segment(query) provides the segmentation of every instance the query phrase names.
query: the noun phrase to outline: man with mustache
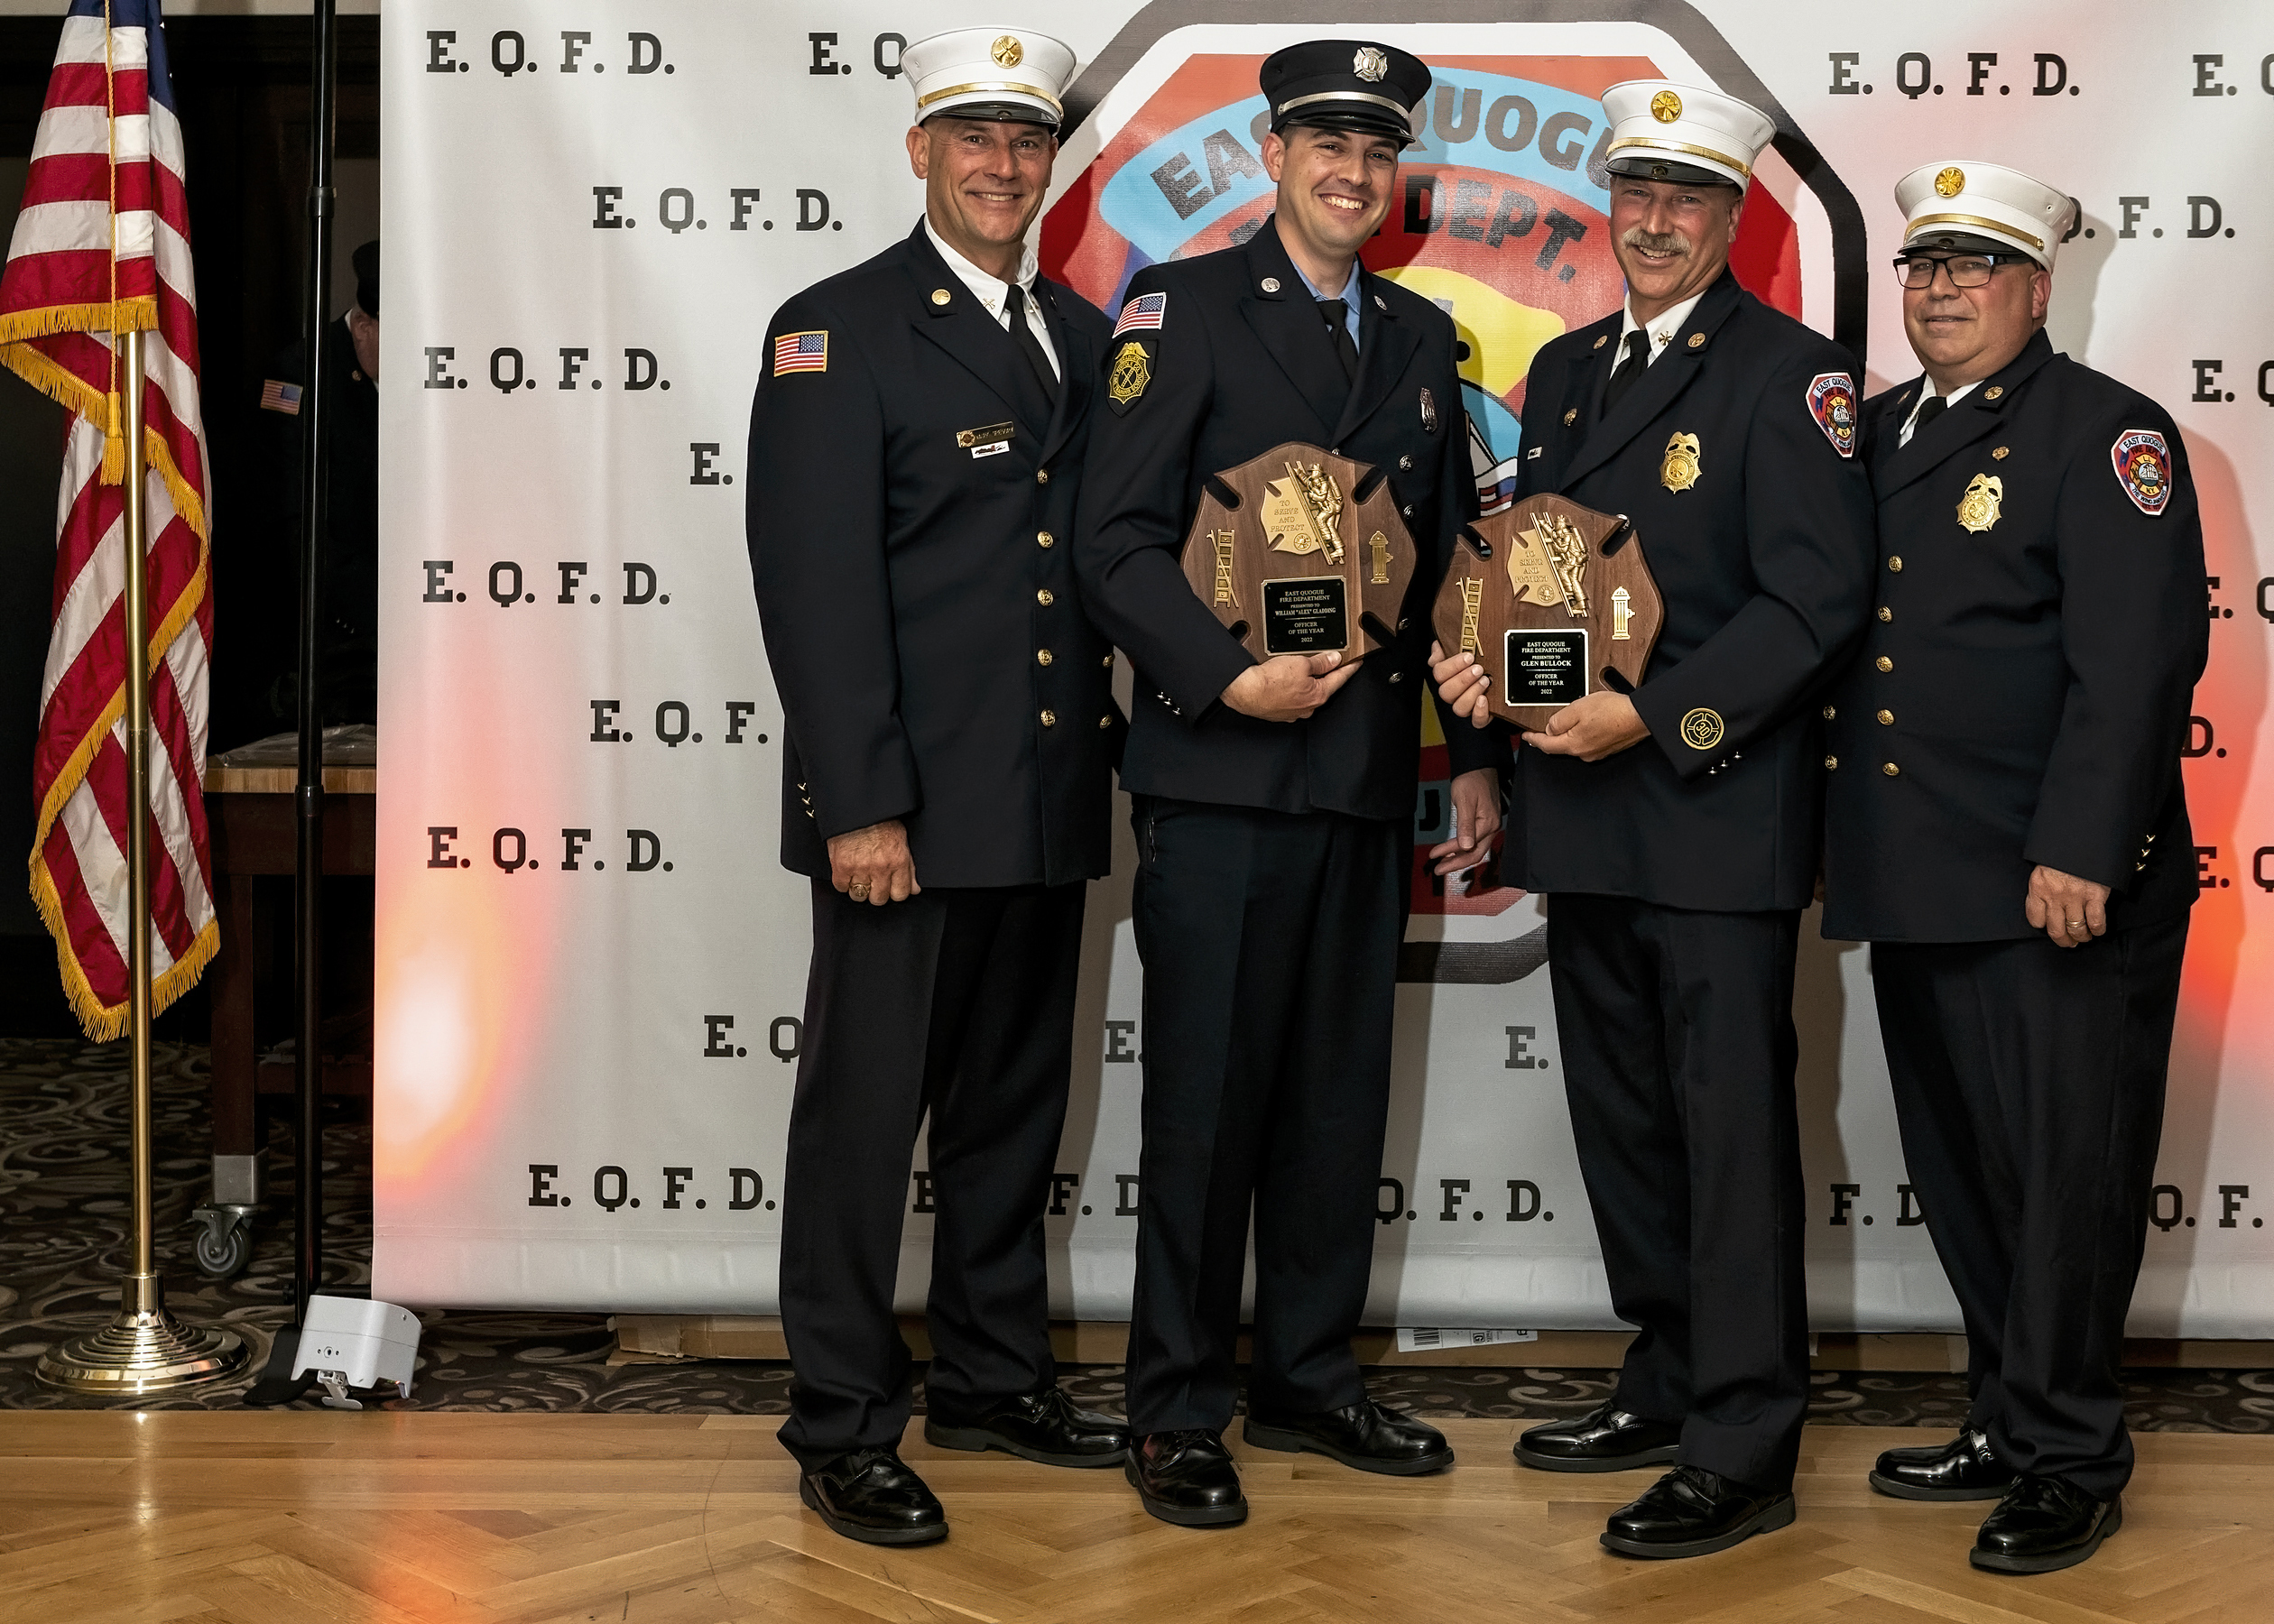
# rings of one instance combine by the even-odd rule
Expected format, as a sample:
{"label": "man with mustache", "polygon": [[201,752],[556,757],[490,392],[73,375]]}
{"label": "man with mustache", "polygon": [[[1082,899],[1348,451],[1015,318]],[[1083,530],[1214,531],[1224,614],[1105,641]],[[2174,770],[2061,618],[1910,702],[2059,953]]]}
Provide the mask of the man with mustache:
{"label": "man with mustache", "polygon": [[[1108,351],[1107,406],[1094,436],[1077,543],[1084,594],[1101,626],[1134,660],[1135,714],[1121,779],[1132,796],[1139,862],[1132,920],[1144,968],[1142,1186],[1128,1380],[1132,1479],[1151,1515],[1183,1525],[1233,1524],[1247,1515],[1238,1474],[1220,1438],[1239,1398],[1234,1357],[1251,1205],[1255,1234],[1254,1348],[1244,1440],[1263,1448],[1312,1451],[1365,1472],[1413,1475],[1453,1463],[1442,1435],[1368,1400],[1349,1341],[1366,1297],[1388,1099],[1397,955],[1406,911],[1428,607],[1474,499],[1450,319],[1432,304],[1364,270],[1356,256],[1391,208],[1411,110],[1430,87],[1429,69],[1408,52],[1360,42],[1322,40],[1279,51],[1260,69],[1272,127],[1260,146],[1278,208],[1236,247],[1139,271]],[[1207,479],[1290,441],[1308,442],[1385,472],[1419,555],[1398,638],[1352,664],[1331,653],[1256,659],[1229,635],[1188,585],[1179,560]],[[1500,820],[1493,741],[1457,728],[1455,834],[1443,849],[1470,864]]]}
{"label": "man with mustache", "polygon": [[[1629,288],[1624,309],[1542,346],[1528,374],[1519,495],[1556,492],[1595,510],[1626,514],[1665,602],[1665,625],[1639,687],[1595,691],[1522,736],[1518,814],[1526,886],[1547,896],[1551,987],[1574,1131],[1616,1313],[1638,1327],[1612,1399],[1583,1417],[1528,1430],[1516,1457],[1539,1470],[1600,1472],[1678,1462],[1655,1487],[1611,1517],[1601,1543],[1629,1556],[1680,1558],[1719,1550],[1793,1520],[1791,1487],[1808,1390],[1792,996],[1799,920],[1816,878],[1822,767],[1817,693],[1860,629],[1870,600],[1873,508],[1855,443],[1853,359],[1741,289],[1726,267],[1755,159],[1775,127],[1758,109],[1701,87],[1641,80],[1605,90],[1612,235]],[[1482,669],[1440,652],[1436,672],[1447,699],[1484,725]]]}
{"label": "man with mustache", "polygon": [[1123,726],[1111,693],[1111,648],[1086,620],[1068,547],[1106,324],[1094,306],[1040,276],[1026,238],[1048,189],[1072,51],[1040,34],[983,27],[911,43],[901,60],[916,101],[907,157],[925,188],[925,215],[904,242],[790,299],[772,320],[750,431],[747,532],[766,645],[786,721],[781,862],[811,880],[813,954],[786,1158],[780,1299],[796,1380],[781,1441],[800,1464],[800,1498],[841,1536],[883,1546],[929,1543],[948,1533],[940,1503],[896,1453],[911,1409],[911,1358],[893,1315],[912,1143],[926,1112],[936,1225],[928,1307],[927,1441],[1065,1466],[1112,1467],[1125,1453],[1120,1423],[1075,1407],[1058,1386],[1048,1335],[1043,1213],[1066,1110],[1085,886],[1110,863],[1111,767]]}
{"label": "man with mustache", "polygon": [[2006,167],[1970,159],[1922,164],[1898,182],[1905,328],[1925,373],[1865,407],[1868,457],[1879,504],[1878,609],[1831,707],[1824,934],[1871,942],[1873,986],[1909,1172],[1968,1332],[1970,1416],[1951,1444],[1885,1453],[1869,1479],[1881,1493],[1919,1500],[1997,1499],[1969,1558],[1989,1571],[2041,1573],[2085,1561],[2119,1526],[2132,1460],[2118,1373],[2124,1320],[2142,1254],[2184,949],[2199,878],[2181,773],[2193,687],[2208,654],[2201,526],[2184,446],[2168,412],[2123,383],[2055,353],[2044,331],[2057,245],[2076,224],[2066,193]]}

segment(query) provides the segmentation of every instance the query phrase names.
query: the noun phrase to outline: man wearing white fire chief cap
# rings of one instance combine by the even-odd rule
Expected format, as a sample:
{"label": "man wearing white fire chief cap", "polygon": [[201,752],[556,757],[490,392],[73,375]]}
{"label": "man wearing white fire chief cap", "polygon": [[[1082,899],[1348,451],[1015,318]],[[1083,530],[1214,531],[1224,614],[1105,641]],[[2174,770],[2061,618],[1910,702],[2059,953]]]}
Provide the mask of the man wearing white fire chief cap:
{"label": "man wearing white fire chief cap", "polygon": [[813,952],[785,1165],[780,1305],[796,1379],[781,1442],[800,1462],[801,1499],[837,1533],[872,1544],[913,1546],[947,1536],[943,1507],[895,1452],[911,1411],[911,1357],[892,1312],[913,1140],[927,1115],[933,1232],[925,1439],[933,1445],[1083,1468],[1118,1465],[1127,1439],[1117,1420],[1075,1407],[1057,1385],[1048,1332],[1043,1217],[1067,1103],[1086,882],[1109,866],[1112,769],[1123,728],[1111,692],[1113,651],[1085,615],[1069,546],[1107,322],[1091,304],[1040,275],[1027,235],[1047,196],[1072,52],[1059,41],[1020,30],[983,27],[918,41],[901,58],[916,97],[907,159],[926,189],[924,217],[902,242],[789,299],[772,318],[751,425],[747,529],[756,595],[787,728],[781,861],[811,881]]}
{"label": "man wearing white fire chief cap", "polygon": [[[1775,128],[1761,110],[1703,87],[1645,79],[1607,89],[1610,233],[1629,291],[1623,309],[1543,346],[1528,374],[1518,505],[1548,493],[1627,517],[1666,603],[1663,629],[1639,686],[1591,692],[1523,734],[1518,770],[1524,885],[1547,897],[1549,964],[1567,1101],[1615,1312],[1639,1328],[1611,1399],[1585,1416],[1527,1430],[1516,1458],[1535,1470],[1590,1472],[1672,1465],[1661,1481],[1610,1518],[1601,1543],[1632,1557],[1693,1557],[1788,1525],[1808,1383],[1792,995],[1800,917],[1816,883],[1820,835],[1820,693],[1868,611],[1872,550],[1872,499],[1856,448],[1855,361],[1843,349],[1740,288],[1727,268],[1753,165]],[[1481,724],[1484,666],[1458,654],[1435,669],[1447,700]]]}
{"label": "man wearing white fire chief cap", "polygon": [[1899,181],[1904,323],[1925,374],[1867,404],[1863,429],[1879,510],[1878,607],[1846,681],[1830,707],[1825,935],[1866,942],[1909,1177],[1961,1307],[1969,1343],[1970,1415],[1950,1445],[1887,1452],[1869,1479],[1882,1494],[1921,1500],[1998,1499],[1970,1555],[1975,1567],[2025,1574],[2075,1565],[2118,1527],[2132,1461],[2117,1373],[2123,1325],[2143,1247],[2189,909],[2199,885],[2180,770],[2193,687],[2207,655],[2202,537],[2185,448],[2168,413],[2127,385],[2055,353],[2043,331],[2058,245],[2077,222],[2064,191],[2001,165],[1958,158],[1923,164]]}

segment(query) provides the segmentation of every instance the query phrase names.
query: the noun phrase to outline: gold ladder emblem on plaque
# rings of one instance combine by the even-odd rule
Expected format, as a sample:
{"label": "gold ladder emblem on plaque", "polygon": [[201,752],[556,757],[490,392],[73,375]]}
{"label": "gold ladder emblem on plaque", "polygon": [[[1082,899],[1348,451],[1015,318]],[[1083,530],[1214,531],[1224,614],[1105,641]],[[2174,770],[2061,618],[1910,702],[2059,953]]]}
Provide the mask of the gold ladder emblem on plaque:
{"label": "gold ladder emblem on plaque", "polygon": [[1483,651],[1478,627],[1484,581],[1479,577],[1463,577],[1459,583],[1463,602],[1462,627],[1459,652],[1481,655]]}
{"label": "gold ladder emblem on plaque", "polygon": [[1232,574],[1233,549],[1236,533],[1230,530],[1210,531],[1210,537],[1215,551],[1215,604],[1240,607]]}

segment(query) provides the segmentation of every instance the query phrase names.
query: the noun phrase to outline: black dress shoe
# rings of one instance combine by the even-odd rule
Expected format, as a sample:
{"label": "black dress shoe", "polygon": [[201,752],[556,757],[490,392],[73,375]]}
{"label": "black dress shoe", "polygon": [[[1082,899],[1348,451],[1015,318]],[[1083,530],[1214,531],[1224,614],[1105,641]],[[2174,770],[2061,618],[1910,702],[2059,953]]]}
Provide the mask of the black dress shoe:
{"label": "black dress shoe", "polygon": [[836,1533],[864,1543],[895,1546],[928,1544],[946,1537],[948,1527],[942,1506],[919,1476],[901,1461],[893,1448],[882,1446],[851,1452],[801,1473],[800,1496]]}
{"label": "black dress shoe", "polygon": [[1217,1433],[1201,1428],[1152,1434],[1132,1439],[1125,1466],[1126,1476],[1140,1493],[1145,1510],[1161,1520],[1186,1527],[1227,1526],[1245,1521],[1247,1508],[1235,1465]]}
{"label": "black dress shoe", "polygon": [[1605,1548],[1627,1555],[1648,1558],[1677,1558],[1701,1555],[1730,1548],[1758,1533],[1781,1528],[1792,1523],[1796,1514],[1791,1493],[1760,1490],[1696,1466],[1679,1465],[1638,1499],[1613,1514],[1600,1542]]}
{"label": "black dress shoe", "polygon": [[2104,1539],[2121,1527],[2121,1496],[2101,1501],[2062,1478],[2020,1473],[1981,1527],[1969,1561],[1977,1569],[2012,1573],[2040,1573],[2076,1565],[2092,1556]]}
{"label": "black dress shoe", "polygon": [[996,1403],[966,1424],[928,1414],[925,1425],[925,1441],[937,1447],[970,1451],[999,1450],[1018,1457],[1049,1465],[1088,1468],[1107,1467],[1123,1462],[1128,1446],[1128,1427],[1109,1416],[1078,1407],[1055,1384]]}
{"label": "black dress shoe", "polygon": [[1606,1402],[1578,1418],[1536,1426],[1521,1434],[1513,1453],[1521,1463],[1540,1470],[1576,1472],[1607,1472],[1675,1463],[1678,1458],[1679,1424],[1649,1420],[1617,1408],[1614,1402]]}
{"label": "black dress shoe", "polygon": [[1243,1441],[1262,1449],[1318,1453],[1354,1469],[1389,1475],[1416,1475],[1441,1471],[1454,1464],[1455,1454],[1442,1434],[1428,1424],[1391,1412],[1370,1399],[1337,1409],[1305,1415],[1276,1416],[1250,1413],[1243,1426]]}
{"label": "black dress shoe", "polygon": [[1952,1443],[1941,1446],[1902,1448],[1881,1453],[1867,1480],[1875,1491],[1896,1498],[1927,1501],[1956,1501],[2000,1498],[2015,1479],[2015,1471],[1994,1453],[1984,1434],[1970,1428],[1961,1432]]}

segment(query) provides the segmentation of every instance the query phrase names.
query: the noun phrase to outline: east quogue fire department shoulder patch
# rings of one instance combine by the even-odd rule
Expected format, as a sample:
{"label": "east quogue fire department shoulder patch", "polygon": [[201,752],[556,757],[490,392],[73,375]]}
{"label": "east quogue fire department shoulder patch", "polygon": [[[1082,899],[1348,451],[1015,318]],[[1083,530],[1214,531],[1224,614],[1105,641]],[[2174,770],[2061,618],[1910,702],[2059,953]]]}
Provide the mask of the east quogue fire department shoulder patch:
{"label": "east quogue fire department shoulder patch", "polygon": [[2144,429],[2127,429],[2119,435],[2111,450],[2115,475],[2133,504],[2149,516],[2160,516],[2169,499],[2171,473],[2167,442],[2158,432]]}
{"label": "east quogue fire department shoulder patch", "polygon": [[1851,458],[1854,453],[1858,423],[1858,412],[1853,383],[1845,373],[1829,373],[1816,375],[1808,385],[1807,401],[1812,416],[1843,458]]}

